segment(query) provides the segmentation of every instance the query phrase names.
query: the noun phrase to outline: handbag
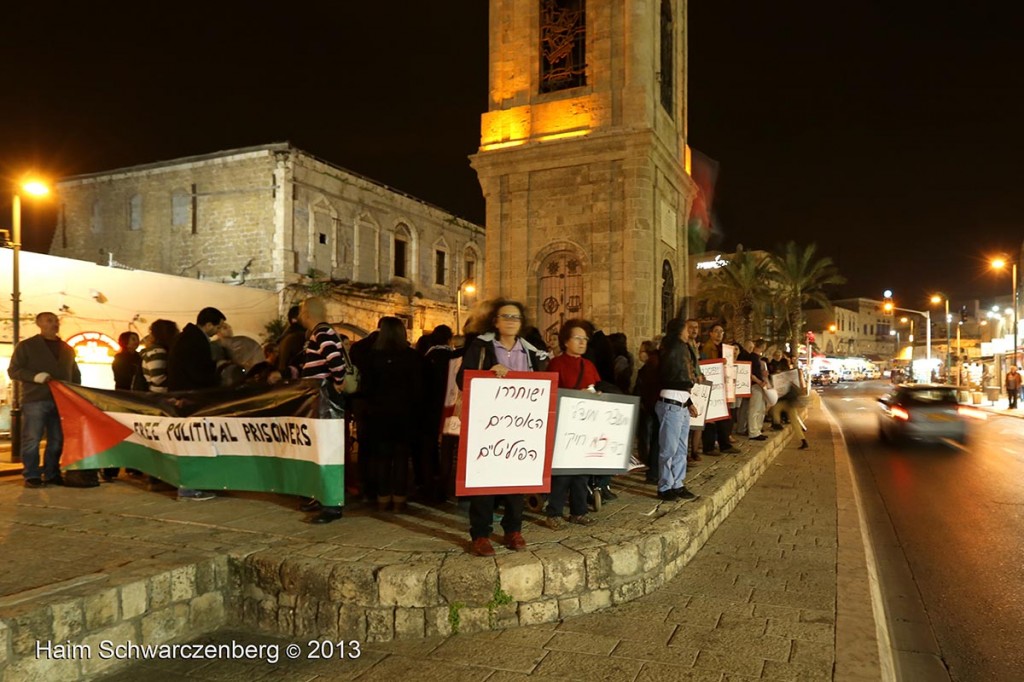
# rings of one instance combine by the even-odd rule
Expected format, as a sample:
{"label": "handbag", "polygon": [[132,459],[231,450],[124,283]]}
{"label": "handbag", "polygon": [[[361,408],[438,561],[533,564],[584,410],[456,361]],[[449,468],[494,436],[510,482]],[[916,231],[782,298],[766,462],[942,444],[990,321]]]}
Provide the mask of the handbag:
{"label": "handbag", "polygon": [[346,366],[346,373],[343,382],[342,390],[344,394],[350,395],[355,393],[359,390],[360,374],[357,366],[352,363],[347,351],[343,350]]}

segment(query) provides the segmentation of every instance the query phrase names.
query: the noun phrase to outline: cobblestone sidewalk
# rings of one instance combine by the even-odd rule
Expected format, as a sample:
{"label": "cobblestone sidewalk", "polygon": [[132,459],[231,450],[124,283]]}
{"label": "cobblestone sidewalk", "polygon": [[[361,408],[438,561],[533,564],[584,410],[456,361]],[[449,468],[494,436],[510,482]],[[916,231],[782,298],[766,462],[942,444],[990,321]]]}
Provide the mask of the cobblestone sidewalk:
{"label": "cobblestone sidewalk", "polygon": [[308,661],[308,643],[294,641],[304,650],[300,661],[286,661],[283,651],[292,641],[237,632],[222,632],[201,641],[277,644],[282,656],[278,663],[225,661],[171,661],[135,666],[109,679],[214,680],[241,679],[256,681],[283,680],[484,680],[491,682],[525,679],[656,681],[660,680],[831,680],[834,671],[837,576],[837,493],[831,434],[822,416],[816,411],[811,421],[811,450],[799,451],[793,442],[782,452],[688,565],[660,590],[627,604],[550,624],[418,640],[364,643],[357,659]]}

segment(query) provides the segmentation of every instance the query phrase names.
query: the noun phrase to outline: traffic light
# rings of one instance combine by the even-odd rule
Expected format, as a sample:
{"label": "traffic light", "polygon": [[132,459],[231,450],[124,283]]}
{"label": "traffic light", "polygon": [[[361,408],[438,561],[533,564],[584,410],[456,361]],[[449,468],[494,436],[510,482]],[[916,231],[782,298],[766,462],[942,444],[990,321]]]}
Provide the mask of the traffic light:
{"label": "traffic light", "polygon": [[884,293],[889,294],[883,299],[882,310],[884,315],[891,316],[893,315],[895,308],[894,303],[891,296],[891,292],[887,291]]}
{"label": "traffic light", "polygon": [[962,323],[967,321],[968,315],[967,306],[962,304],[960,311],[960,320]]}

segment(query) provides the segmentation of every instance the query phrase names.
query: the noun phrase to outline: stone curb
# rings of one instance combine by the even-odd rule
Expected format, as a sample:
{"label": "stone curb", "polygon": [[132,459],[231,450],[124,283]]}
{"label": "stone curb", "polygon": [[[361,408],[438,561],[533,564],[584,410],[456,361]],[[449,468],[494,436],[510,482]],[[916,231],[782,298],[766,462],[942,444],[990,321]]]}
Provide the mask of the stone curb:
{"label": "stone curb", "polygon": [[676,507],[653,519],[647,532],[589,529],[562,541],[528,546],[528,551],[483,558],[461,552],[424,553],[411,560],[382,567],[359,561],[329,561],[322,558],[285,555],[280,548],[263,550],[231,561],[237,591],[232,595],[233,619],[240,625],[287,637],[341,637],[373,642],[402,638],[421,638],[546,623],[628,602],[658,589],[690,561],[788,441],[788,431],[775,435],[751,456],[736,460],[735,470],[723,478],[720,466],[707,478],[698,473],[691,486],[702,498],[690,503],[662,503]]}

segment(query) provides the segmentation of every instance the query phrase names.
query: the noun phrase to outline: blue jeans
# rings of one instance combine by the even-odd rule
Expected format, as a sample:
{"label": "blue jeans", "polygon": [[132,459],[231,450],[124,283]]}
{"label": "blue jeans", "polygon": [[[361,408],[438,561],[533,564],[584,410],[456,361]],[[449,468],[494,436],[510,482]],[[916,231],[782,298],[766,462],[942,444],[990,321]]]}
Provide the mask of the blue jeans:
{"label": "blue jeans", "polygon": [[22,439],[21,456],[23,464],[23,477],[27,479],[41,479],[39,461],[39,448],[44,432],[47,440],[43,460],[42,477],[49,481],[60,477],[60,462],[63,445],[63,434],[57,407],[51,399],[46,401],[31,402],[23,404],[22,423]]}
{"label": "blue jeans", "polygon": [[688,408],[666,403],[660,400],[655,404],[655,412],[660,422],[659,435],[659,474],[658,491],[663,492],[682,487],[686,474],[689,436],[690,416]]}

